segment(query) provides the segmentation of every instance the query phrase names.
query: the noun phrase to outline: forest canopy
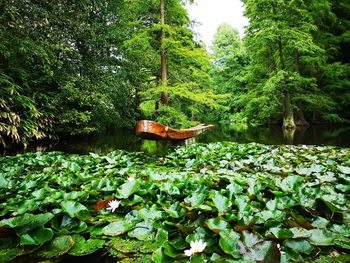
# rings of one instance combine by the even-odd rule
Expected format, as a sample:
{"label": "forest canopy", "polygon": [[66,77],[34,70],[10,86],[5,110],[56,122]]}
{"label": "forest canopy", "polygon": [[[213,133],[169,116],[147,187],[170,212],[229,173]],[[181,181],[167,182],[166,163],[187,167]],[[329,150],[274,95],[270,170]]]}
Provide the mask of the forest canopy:
{"label": "forest canopy", "polygon": [[349,122],[350,86],[349,78],[350,38],[350,4],[344,0],[299,0],[295,1],[279,0],[243,0],[249,22],[244,38],[240,38],[236,30],[228,25],[220,25],[210,50],[197,40],[185,5],[193,1],[171,0],[105,0],[39,1],[1,0],[0,7],[0,145],[4,146],[16,143],[26,144],[35,139],[50,138],[64,134],[72,135],[103,132],[112,127],[133,128],[137,120],[144,118],[157,120],[165,124],[182,127],[205,121],[218,121],[243,122],[255,125],[278,124],[290,129],[298,125]]}

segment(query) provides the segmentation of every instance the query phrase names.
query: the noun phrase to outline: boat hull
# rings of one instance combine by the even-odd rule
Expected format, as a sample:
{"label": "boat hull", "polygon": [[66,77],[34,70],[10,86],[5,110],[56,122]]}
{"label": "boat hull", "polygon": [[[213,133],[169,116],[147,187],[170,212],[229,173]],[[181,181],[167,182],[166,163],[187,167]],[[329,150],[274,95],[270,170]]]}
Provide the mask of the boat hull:
{"label": "boat hull", "polygon": [[136,130],[136,134],[144,139],[153,140],[185,140],[194,137],[200,133],[207,129],[214,128],[214,125],[206,125],[202,124],[188,129],[174,129],[156,122],[147,120],[140,120],[137,124]]}

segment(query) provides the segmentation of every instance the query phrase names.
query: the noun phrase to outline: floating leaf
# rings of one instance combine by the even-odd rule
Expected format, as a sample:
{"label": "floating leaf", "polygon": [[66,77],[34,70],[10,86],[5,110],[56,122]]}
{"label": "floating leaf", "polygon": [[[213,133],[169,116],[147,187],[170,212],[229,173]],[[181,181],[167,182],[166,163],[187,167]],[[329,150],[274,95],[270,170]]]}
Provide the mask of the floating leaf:
{"label": "floating leaf", "polygon": [[297,252],[302,253],[309,255],[310,255],[314,248],[307,240],[287,240],[283,242],[284,246],[288,247],[292,250]]}
{"label": "floating leaf", "polygon": [[152,225],[152,222],[148,220],[148,221],[141,222],[135,225],[136,226],[132,229],[134,230],[129,231],[128,234],[129,237],[133,237],[139,240],[144,240],[142,241],[148,240],[152,240],[154,237],[154,229]]}
{"label": "floating leaf", "polygon": [[74,241],[71,236],[65,235],[67,236],[60,236],[56,237],[47,245],[41,248],[36,254],[40,257],[47,258],[51,258],[59,256],[64,254],[68,252],[74,245]]}
{"label": "floating leaf", "polygon": [[327,246],[334,245],[335,238],[333,234],[330,232],[326,230],[313,229],[315,230],[310,230],[311,234],[310,241],[311,244],[318,246]]}
{"label": "floating leaf", "polygon": [[135,224],[128,220],[119,220],[121,221],[114,222],[104,227],[102,231],[104,235],[111,236],[117,236],[125,233],[131,229],[132,229],[134,225]]}
{"label": "floating leaf", "polygon": [[240,238],[240,235],[234,231],[232,230],[228,230],[228,229],[220,232],[220,237],[219,244],[222,249],[225,253],[230,255],[234,257],[235,258],[240,258],[241,256],[240,251],[238,247],[238,242]]}
{"label": "floating leaf", "polygon": [[74,246],[72,248],[69,252],[70,255],[77,256],[84,256],[93,253],[104,246],[105,242],[105,240],[93,239],[85,240],[85,238],[79,235],[73,235],[72,237],[74,242]]}
{"label": "floating leaf", "polygon": [[350,167],[339,165],[338,168],[338,170],[344,174],[350,175]]}
{"label": "floating leaf", "polygon": [[126,199],[128,198],[134,193],[138,190],[139,186],[137,180],[131,180],[133,181],[128,181],[121,185],[117,192],[118,192],[117,197],[121,199]]}
{"label": "floating leaf", "polygon": [[214,197],[213,200],[213,202],[215,206],[218,210],[219,214],[223,214],[228,208],[232,206],[232,202],[226,197],[222,195],[217,192]]}
{"label": "floating leaf", "polygon": [[20,244],[23,245],[39,245],[44,243],[52,239],[54,235],[52,230],[48,228],[40,227],[36,229],[35,229],[24,234],[20,235]]}
{"label": "floating leaf", "polygon": [[216,233],[219,233],[224,230],[230,228],[230,225],[225,221],[218,218],[214,218],[206,221],[207,224],[209,228],[210,229]]}
{"label": "floating leaf", "polygon": [[83,205],[78,202],[72,201],[63,201],[61,204],[62,208],[62,211],[67,213],[69,216],[73,218],[76,217],[83,220],[87,220],[91,218],[91,216],[87,208]]}

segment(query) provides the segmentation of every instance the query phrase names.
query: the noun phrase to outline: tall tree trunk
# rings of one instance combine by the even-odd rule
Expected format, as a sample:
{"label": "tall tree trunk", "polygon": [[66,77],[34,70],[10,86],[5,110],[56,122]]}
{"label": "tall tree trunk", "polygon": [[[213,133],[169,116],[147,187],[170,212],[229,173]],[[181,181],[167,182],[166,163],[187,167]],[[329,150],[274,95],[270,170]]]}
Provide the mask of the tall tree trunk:
{"label": "tall tree trunk", "polygon": [[296,127],[294,120],[294,116],[291,102],[290,95],[289,91],[285,91],[284,96],[284,112],[283,125],[283,129],[295,129]]}
{"label": "tall tree trunk", "polygon": [[[291,101],[289,89],[285,88],[283,101],[284,109],[283,125],[283,129],[295,129],[296,127],[294,120],[294,116]],[[284,57],[283,48],[281,39],[279,39],[277,44],[278,44],[279,55],[280,59],[280,66],[284,71],[286,67]]]}
{"label": "tall tree trunk", "polygon": [[[309,124],[306,120],[304,114],[303,103],[302,101],[298,101],[297,104],[298,108],[296,112],[295,119],[295,124],[298,126],[305,126],[305,127],[309,126]],[[296,49],[295,52],[294,59],[294,63],[295,69],[300,75],[300,53],[298,49]]]}
{"label": "tall tree trunk", "polygon": [[[290,93],[287,87],[286,88],[286,84],[285,75],[284,78],[284,86],[285,84],[283,95],[283,107],[284,113],[283,120],[283,124],[282,128],[285,129],[296,129],[296,124],[295,126],[294,120],[293,111],[291,103]],[[285,59],[283,50],[282,41],[281,37],[279,36],[277,40],[278,49],[281,69],[285,71],[286,69]],[[276,9],[275,2],[271,3],[273,13],[276,15],[277,13]]]}
{"label": "tall tree trunk", "polygon": [[[167,86],[167,74],[166,55],[166,51],[164,47],[163,46],[163,41],[165,37],[165,33],[163,28],[161,31],[160,37],[161,53],[161,86]],[[160,0],[160,22],[163,27],[165,24],[165,0]],[[167,91],[163,91],[161,95],[161,102],[164,106],[169,104],[169,98],[168,93]]]}

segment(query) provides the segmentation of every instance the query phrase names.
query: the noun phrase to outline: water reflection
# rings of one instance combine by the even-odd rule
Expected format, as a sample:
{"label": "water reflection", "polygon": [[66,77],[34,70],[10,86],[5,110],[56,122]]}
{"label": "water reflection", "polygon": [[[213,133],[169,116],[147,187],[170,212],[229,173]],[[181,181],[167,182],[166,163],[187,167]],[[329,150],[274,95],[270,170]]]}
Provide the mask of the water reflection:
{"label": "water reflection", "polygon": [[350,147],[350,127],[328,127],[324,126],[302,127],[298,128],[294,131],[284,132],[280,126],[264,127],[250,127],[244,126],[224,125],[220,125],[216,130],[210,131],[197,137],[197,142],[203,142],[232,141],[242,143],[257,142],[257,143],[281,145],[282,144],[288,144],[325,145],[330,145],[346,147]]}
{"label": "water reflection", "polygon": [[192,144],[196,142],[204,143],[225,141],[229,141],[241,143],[257,142],[258,143],[279,145],[284,144],[330,145],[346,147],[350,147],[350,127],[331,128],[323,126],[320,126],[298,129],[291,133],[284,133],[281,127],[262,127],[254,128],[245,126],[229,125],[218,125],[216,129],[209,130],[192,139],[181,142],[157,141],[149,141],[143,140],[135,135],[134,131],[126,130],[116,130],[108,134],[89,136],[82,136],[62,138],[57,142],[44,143],[33,145],[26,149],[15,149],[3,151],[3,155],[10,155],[25,151],[62,151],[68,153],[87,154],[90,152],[104,154],[118,149],[130,151],[141,151],[153,155],[163,155],[175,147]]}

